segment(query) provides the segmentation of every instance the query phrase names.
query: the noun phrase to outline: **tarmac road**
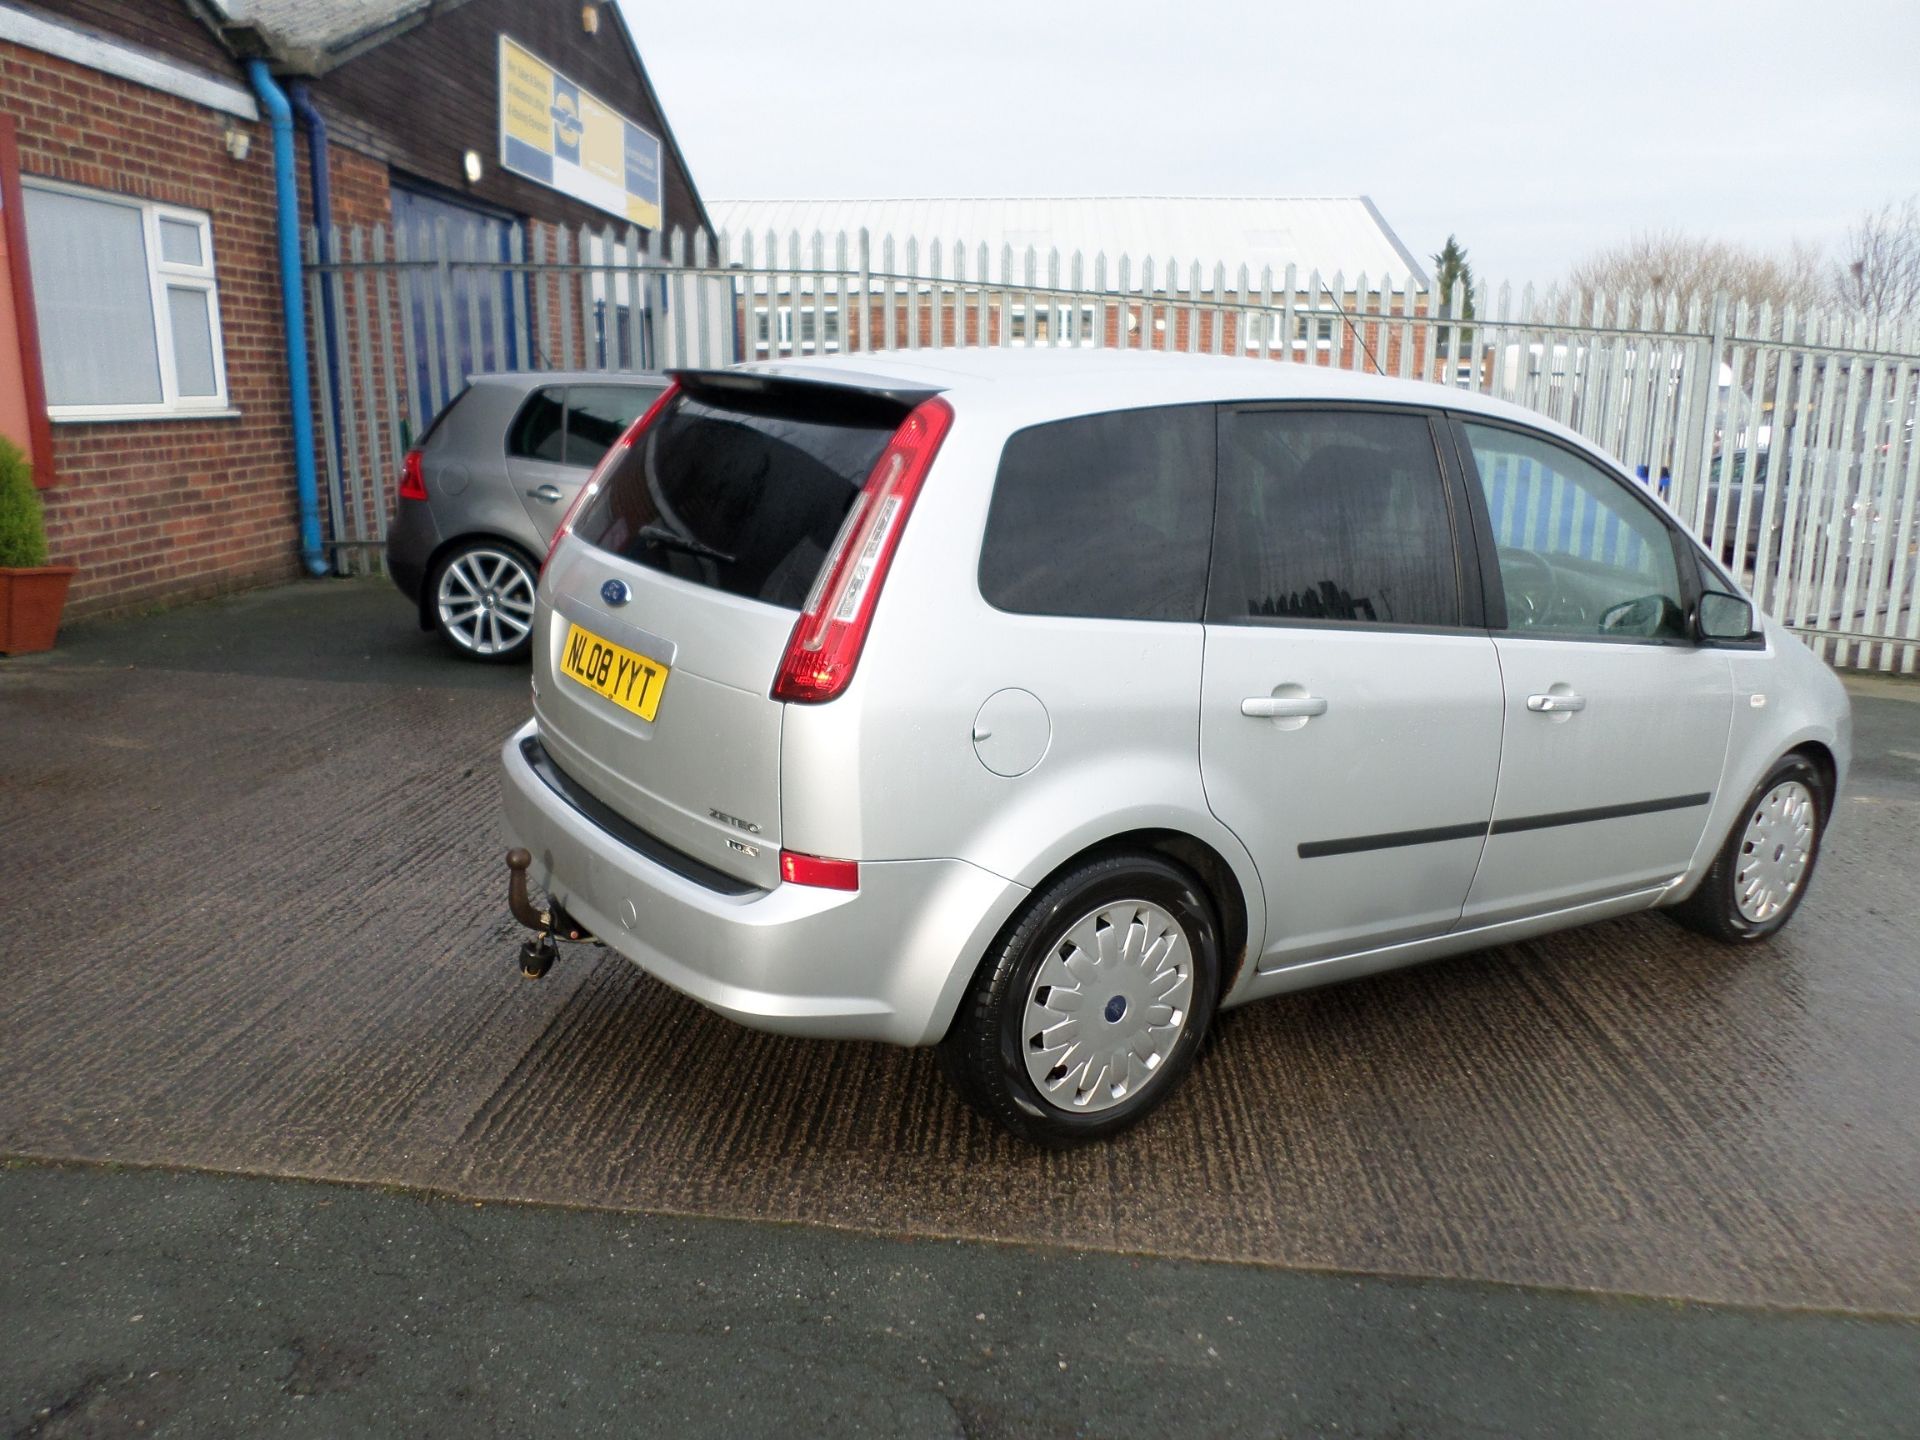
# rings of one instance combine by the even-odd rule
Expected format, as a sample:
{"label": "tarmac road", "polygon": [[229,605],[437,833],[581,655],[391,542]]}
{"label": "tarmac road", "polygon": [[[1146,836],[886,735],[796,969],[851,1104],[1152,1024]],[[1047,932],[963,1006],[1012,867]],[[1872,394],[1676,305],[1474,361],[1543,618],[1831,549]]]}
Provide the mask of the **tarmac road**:
{"label": "tarmac road", "polygon": [[81,1436],[671,1436],[679,1440],[885,1435],[927,1440],[1026,1440],[1030,1437],[1543,1437],[1903,1437],[1911,1434],[1920,1328],[1897,1320],[1656,1302],[1460,1282],[1377,1279],[1049,1248],[886,1238],[812,1227],[486,1205],[308,1183],[170,1173],[16,1166],[0,1170],[0,1434],[51,1440]]}
{"label": "tarmac road", "polygon": [[0,663],[0,914],[11,973],[0,1021],[0,1153],[46,1161],[116,1162],[404,1186],[459,1196],[824,1225],[879,1235],[962,1238],[1257,1265],[1900,1317],[1920,1316],[1920,892],[1920,684],[1869,680],[1855,685],[1858,764],[1806,906],[1780,940],[1750,951],[1724,951],[1649,915],[1236,1011],[1188,1087],[1151,1123],[1116,1144],[1060,1155],[1033,1153],[986,1127],[946,1095],[927,1054],[763,1037],[718,1020],[604,952],[573,949],[539,986],[516,977],[495,818],[494,750],[525,712],[524,673],[460,664],[420,633],[384,581],[298,585],[145,619],[74,630],[54,655]]}

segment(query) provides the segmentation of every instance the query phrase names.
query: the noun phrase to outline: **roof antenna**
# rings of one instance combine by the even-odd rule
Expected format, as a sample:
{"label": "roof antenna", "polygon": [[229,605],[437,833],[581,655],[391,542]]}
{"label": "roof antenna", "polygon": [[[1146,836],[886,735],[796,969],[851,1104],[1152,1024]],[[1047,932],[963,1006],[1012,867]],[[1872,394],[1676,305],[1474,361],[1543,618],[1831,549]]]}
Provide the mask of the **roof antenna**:
{"label": "roof antenna", "polygon": [[1347,326],[1378,375],[1385,377],[1384,368],[1367,344],[1363,332],[1354,324],[1337,297],[1329,286],[1326,293],[1340,317]]}

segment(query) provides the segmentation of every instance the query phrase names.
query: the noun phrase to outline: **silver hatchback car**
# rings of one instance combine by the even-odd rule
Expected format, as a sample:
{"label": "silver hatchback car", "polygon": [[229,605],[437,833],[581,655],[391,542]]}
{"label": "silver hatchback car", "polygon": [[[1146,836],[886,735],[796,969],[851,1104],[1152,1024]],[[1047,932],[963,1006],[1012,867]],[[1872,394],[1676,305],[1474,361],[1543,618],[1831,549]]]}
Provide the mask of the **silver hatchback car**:
{"label": "silver hatchback car", "polygon": [[538,566],[560,521],[595,465],[667,387],[667,379],[654,374],[609,372],[503,372],[475,376],[430,424],[405,458],[386,543],[387,573],[417,608],[421,628],[437,630],[459,656],[477,661],[523,661],[531,647]]}
{"label": "silver hatchback car", "polygon": [[1511,405],[1449,389],[1301,366],[1139,353],[942,351],[687,372],[607,457],[562,527],[537,593],[532,718],[503,748],[511,905],[536,935],[522,968],[544,974],[559,939],[598,938],[660,980],[742,1023],[786,1033],[938,1046],[944,1069],[970,1103],[1023,1137],[1056,1145],[1110,1134],[1142,1118],[1180,1083],[1220,1007],[1655,907],[1725,942],[1763,940],[1803,899],[1850,755],[1849,703],[1834,674],[1750,602],[1648,491],[1572,432]]}

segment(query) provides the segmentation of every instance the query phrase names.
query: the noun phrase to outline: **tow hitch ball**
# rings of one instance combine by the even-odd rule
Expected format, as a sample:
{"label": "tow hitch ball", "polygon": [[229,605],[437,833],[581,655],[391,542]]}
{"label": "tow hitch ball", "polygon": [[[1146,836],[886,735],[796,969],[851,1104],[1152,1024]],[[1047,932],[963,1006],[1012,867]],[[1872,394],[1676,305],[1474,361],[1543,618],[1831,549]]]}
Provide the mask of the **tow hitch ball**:
{"label": "tow hitch ball", "polygon": [[528,850],[517,848],[506,853],[505,860],[509,873],[509,908],[515,920],[535,933],[534,938],[523,942],[519,950],[519,969],[526,979],[543,979],[558,958],[556,938],[575,942],[598,943],[594,937],[582,927],[555,901],[550,901],[548,910],[536,909],[529,899],[526,877],[532,858]]}

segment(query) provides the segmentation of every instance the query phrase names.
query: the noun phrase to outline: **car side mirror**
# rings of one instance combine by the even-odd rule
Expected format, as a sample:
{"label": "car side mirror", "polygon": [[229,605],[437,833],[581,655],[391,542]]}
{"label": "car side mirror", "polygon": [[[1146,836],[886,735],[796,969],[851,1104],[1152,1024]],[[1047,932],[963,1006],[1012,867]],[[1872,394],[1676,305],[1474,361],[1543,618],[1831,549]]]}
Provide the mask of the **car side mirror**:
{"label": "car side mirror", "polygon": [[1695,614],[1695,629],[1697,638],[1702,641],[1741,641],[1751,637],[1755,627],[1755,616],[1751,602],[1737,595],[1715,591],[1706,591],[1700,597]]}

